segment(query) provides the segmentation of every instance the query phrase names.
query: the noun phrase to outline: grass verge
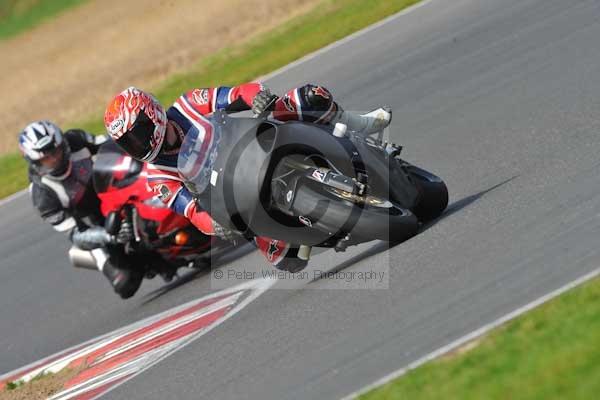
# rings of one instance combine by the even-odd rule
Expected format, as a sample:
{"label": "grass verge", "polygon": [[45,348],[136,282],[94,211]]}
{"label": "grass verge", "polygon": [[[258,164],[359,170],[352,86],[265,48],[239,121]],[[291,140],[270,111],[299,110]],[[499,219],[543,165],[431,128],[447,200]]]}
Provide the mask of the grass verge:
{"label": "grass verge", "polygon": [[18,34],[37,25],[63,11],[84,2],[86,0],[0,0],[0,39],[5,39]]}
{"label": "grass verge", "polygon": [[600,279],[597,278],[550,301],[501,327],[472,344],[468,344],[450,354],[428,363],[387,384],[360,397],[360,400],[427,399],[596,399],[600,393]]}
{"label": "grass verge", "polygon": [[57,373],[49,373],[38,375],[27,383],[21,381],[8,383],[3,390],[0,390],[0,400],[22,400],[45,399],[59,392],[67,382],[81,372],[83,367],[78,368],[67,368],[62,370]]}
{"label": "grass verge", "polygon": [[[187,89],[200,86],[231,85],[242,83],[268,73],[310,53],[420,1],[418,0],[325,0],[313,10],[247,43],[226,48],[207,58],[186,73],[171,77],[157,87],[148,89],[152,90],[164,104],[168,104]],[[25,163],[19,160],[17,153],[0,156],[0,166],[3,172],[0,178],[0,199],[25,187],[27,182]],[[79,127],[92,132],[103,132],[102,110],[98,109],[96,113],[88,118],[65,125],[67,127]]]}
{"label": "grass verge", "polygon": [[[306,55],[416,3],[421,0],[324,0],[309,12],[247,42],[225,48],[204,60],[186,72],[171,77],[155,88],[150,88],[163,104],[170,104],[182,93],[190,88],[237,84],[250,81],[286,65]],[[98,114],[78,123],[77,126],[92,132],[104,132],[100,111]]]}
{"label": "grass verge", "polygon": [[21,189],[25,188],[28,184],[27,169],[27,164],[21,156],[20,154],[10,154],[6,155],[0,156],[0,169],[1,173],[0,178],[0,199],[16,192]]}

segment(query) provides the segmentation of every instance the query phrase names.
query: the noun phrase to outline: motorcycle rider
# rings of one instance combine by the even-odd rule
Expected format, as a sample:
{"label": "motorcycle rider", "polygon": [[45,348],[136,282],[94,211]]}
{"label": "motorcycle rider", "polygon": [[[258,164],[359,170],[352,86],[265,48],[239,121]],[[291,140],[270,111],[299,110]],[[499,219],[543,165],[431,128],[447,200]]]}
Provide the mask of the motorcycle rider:
{"label": "motorcycle rider", "polygon": [[33,203],[43,220],[51,224],[56,231],[66,233],[73,245],[69,252],[71,260],[83,251],[89,251],[96,266],[106,277],[117,294],[124,298],[131,297],[138,289],[143,278],[140,273],[118,267],[122,262],[119,252],[110,246],[119,243],[125,243],[131,239],[133,233],[131,227],[124,225],[116,236],[109,235],[103,227],[104,219],[100,211],[100,202],[93,187],[92,176],[93,157],[97,152],[100,145],[107,140],[106,136],[93,136],[81,129],[70,129],[63,133],[59,127],[50,121],[43,120],[29,123],[19,135],[19,147],[29,166],[28,173],[30,182],[29,191]]}
{"label": "motorcycle rider", "polygon": [[[275,96],[261,83],[247,83],[234,87],[195,88],[181,95],[169,109],[165,110],[153,95],[134,87],[127,88],[112,99],[106,110],[104,119],[105,127],[115,142],[134,158],[148,163],[148,182],[159,198],[176,212],[185,216],[200,230],[207,235],[217,235],[227,238],[232,234],[214,221],[207,211],[199,209],[195,199],[185,186],[177,170],[177,160],[180,147],[186,134],[192,130],[198,130],[200,135],[207,144],[212,140],[212,124],[207,117],[217,110],[232,112],[251,110],[256,114],[272,110],[274,118],[280,121],[297,120],[321,124],[345,123],[350,130],[367,134],[377,132],[390,124],[391,110],[380,108],[366,114],[361,114],[345,111],[335,102],[330,92],[325,87],[309,84],[290,90],[282,97]],[[297,249],[282,241],[258,236],[255,241],[258,248],[276,268],[294,272],[306,267],[306,262],[297,258]]]}

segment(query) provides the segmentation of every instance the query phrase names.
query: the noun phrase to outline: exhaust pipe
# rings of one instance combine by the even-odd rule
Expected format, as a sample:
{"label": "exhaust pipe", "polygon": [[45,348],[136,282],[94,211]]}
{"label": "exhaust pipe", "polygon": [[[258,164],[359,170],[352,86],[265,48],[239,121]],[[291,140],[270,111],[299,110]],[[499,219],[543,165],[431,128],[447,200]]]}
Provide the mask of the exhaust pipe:
{"label": "exhaust pipe", "polygon": [[96,249],[89,251],[83,250],[77,247],[73,246],[68,250],[68,256],[71,263],[74,267],[79,268],[93,270],[99,270],[101,271],[104,265],[108,258],[103,249]]}
{"label": "exhaust pipe", "polygon": [[300,260],[307,261],[310,259],[310,256],[312,248],[311,246],[303,245],[301,245],[298,250],[297,256]]}

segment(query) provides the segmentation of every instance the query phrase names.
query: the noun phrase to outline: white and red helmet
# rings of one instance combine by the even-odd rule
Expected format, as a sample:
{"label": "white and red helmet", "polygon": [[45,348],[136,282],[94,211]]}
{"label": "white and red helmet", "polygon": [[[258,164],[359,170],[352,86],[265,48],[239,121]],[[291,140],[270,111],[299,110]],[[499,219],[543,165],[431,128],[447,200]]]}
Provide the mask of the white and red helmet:
{"label": "white and red helmet", "polygon": [[130,87],[120,93],[109,103],[104,116],[104,124],[112,139],[130,155],[134,158],[144,162],[152,162],[159,153],[165,138],[167,121],[166,112],[154,96],[134,87]]}

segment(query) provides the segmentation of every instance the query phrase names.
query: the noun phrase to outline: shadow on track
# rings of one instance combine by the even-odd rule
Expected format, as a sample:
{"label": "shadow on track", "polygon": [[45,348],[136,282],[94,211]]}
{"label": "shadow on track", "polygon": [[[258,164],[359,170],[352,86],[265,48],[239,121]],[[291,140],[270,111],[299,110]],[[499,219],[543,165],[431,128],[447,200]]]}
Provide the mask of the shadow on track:
{"label": "shadow on track", "polygon": [[217,268],[227,264],[250,253],[256,249],[251,243],[247,243],[238,247],[230,253],[221,257],[210,265],[204,268],[192,269],[185,273],[177,277],[172,281],[159,288],[152,291],[144,295],[141,305],[145,305],[157,299],[173,290],[178,288],[190,282],[201,278],[210,274],[213,268]]}
{"label": "shadow on track", "polygon": [[484,190],[456,201],[449,205],[441,216],[423,225],[419,231],[419,233],[422,233],[429,229],[441,221],[462,210],[480,199],[487,194],[501,187],[519,177],[519,175],[516,175]]}
{"label": "shadow on track", "polygon": [[[487,194],[519,177],[516,175],[484,190],[456,201],[449,205],[441,216],[430,222],[422,226],[418,233],[418,235],[428,230],[441,221],[462,210],[480,199]],[[335,273],[350,267],[353,265],[370,257],[388,250],[404,242],[394,243],[379,241],[371,247],[365,251],[351,258],[332,268],[329,272]],[[311,281],[311,283],[320,280],[320,278]]]}

